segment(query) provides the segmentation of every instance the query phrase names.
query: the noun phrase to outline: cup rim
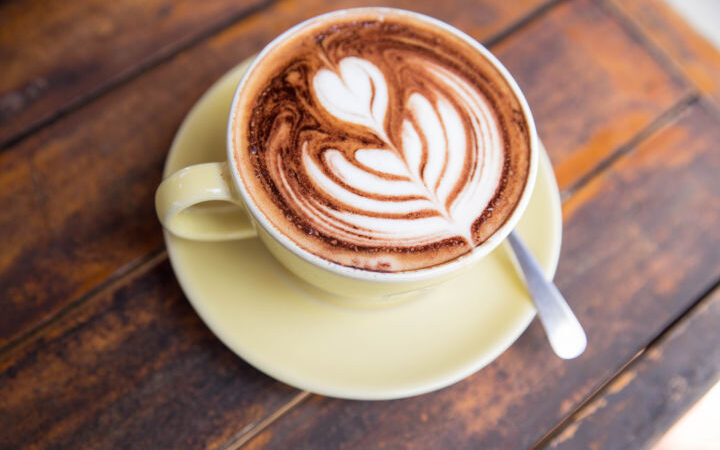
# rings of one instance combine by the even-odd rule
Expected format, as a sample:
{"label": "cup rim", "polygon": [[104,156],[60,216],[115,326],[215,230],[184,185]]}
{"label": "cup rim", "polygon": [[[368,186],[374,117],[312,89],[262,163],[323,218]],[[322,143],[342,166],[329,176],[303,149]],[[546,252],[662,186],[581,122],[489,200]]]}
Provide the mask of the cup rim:
{"label": "cup rim", "polygon": [[[227,160],[235,188],[241,196],[246,209],[263,229],[286,249],[310,264],[333,273],[353,279],[385,283],[411,282],[425,280],[450,274],[481,259],[497,247],[517,225],[528,204],[535,185],[538,163],[539,141],[533,116],[526,99],[515,79],[495,55],[479,42],[459,29],[440,20],[423,14],[398,8],[380,7],[359,7],[333,11],[309,18],[291,27],[276,37],[256,55],[237,85],[230,108],[226,136]],[[468,252],[449,261],[429,267],[399,272],[379,272],[344,265],[325,259],[306,250],[276,228],[254,202],[248,192],[238,170],[234,152],[233,126],[236,108],[247,80],[259,62],[271,51],[299,30],[325,20],[344,15],[361,14],[365,12],[382,13],[409,16],[416,20],[441,28],[464,40],[474,48],[496,68],[506,81],[519,102],[526,120],[530,137],[530,156],[528,176],[521,196],[513,211],[503,224],[485,241]]]}

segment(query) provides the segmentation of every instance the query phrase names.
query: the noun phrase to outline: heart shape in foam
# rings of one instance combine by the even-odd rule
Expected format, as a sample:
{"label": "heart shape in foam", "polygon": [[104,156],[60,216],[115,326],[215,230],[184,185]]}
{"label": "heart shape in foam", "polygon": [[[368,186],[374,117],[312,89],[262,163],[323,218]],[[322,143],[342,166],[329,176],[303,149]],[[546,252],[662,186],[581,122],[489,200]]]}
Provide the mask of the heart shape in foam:
{"label": "heart shape in foam", "polygon": [[369,62],[355,57],[348,57],[340,61],[339,68],[340,75],[326,69],[319,70],[313,80],[313,86],[320,102],[330,113],[342,120],[371,128],[382,137],[385,137],[384,123],[388,102],[387,86],[383,75],[378,68]]}

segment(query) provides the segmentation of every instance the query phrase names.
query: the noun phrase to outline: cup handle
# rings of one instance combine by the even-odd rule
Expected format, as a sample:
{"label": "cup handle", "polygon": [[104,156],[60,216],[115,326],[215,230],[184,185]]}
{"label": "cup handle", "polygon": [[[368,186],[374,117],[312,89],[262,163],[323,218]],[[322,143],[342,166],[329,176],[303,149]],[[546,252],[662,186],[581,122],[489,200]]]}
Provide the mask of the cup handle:
{"label": "cup handle", "polygon": [[155,199],[156,212],[163,227],[175,235],[184,238],[203,241],[218,241],[244,239],[255,236],[256,232],[244,205],[233,193],[231,176],[226,162],[214,162],[194,165],[181,169],[162,181],[156,192]]}

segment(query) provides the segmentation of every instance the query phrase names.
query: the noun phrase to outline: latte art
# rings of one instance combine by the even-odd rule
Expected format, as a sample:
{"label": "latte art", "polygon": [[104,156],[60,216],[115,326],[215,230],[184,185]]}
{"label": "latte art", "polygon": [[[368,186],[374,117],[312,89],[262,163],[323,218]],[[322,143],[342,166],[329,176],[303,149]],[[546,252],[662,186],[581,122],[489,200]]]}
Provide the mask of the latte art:
{"label": "latte art", "polygon": [[[383,142],[380,148],[350,148],[350,155],[331,147],[318,149],[313,156],[308,141],[301,143],[303,167],[313,184],[336,201],[329,207],[318,198],[301,196],[280,172],[285,190],[290,193],[307,215],[316,218],[315,226],[324,233],[336,235],[357,245],[393,245],[420,246],[458,236],[473,246],[472,224],[484,211],[498,187],[503,167],[503,150],[495,119],[483,98],[464,81],[440,66],[418,64],[418,77],[425,80],[430,91],[425,94],[411,93],[404,108],[399,134],[385,129],[388,106],[388,90],[385,75],[372,63],[356,57],[348,57],[338,63],[338,73],[323,68],[314,75],[312,84],[315,95],[326,110],[340,120],[366,127]],[[454,105],[444,94],[443,90],[456,100]]]}
{"label": "latte art", "polygon": [[272,224],[304,249],[332,262],[370,270],[387,271],[413,270],[442,263],[471,251],[501,226],[517,204],[527,177],[530,139],[521,106],[498,71],[468,43],[446,32],[401,18],[372,19],[352,16],[336,24],[311,26],[263,60],[235,114],[237,149],[248,149],[236,158],[247,188]]}

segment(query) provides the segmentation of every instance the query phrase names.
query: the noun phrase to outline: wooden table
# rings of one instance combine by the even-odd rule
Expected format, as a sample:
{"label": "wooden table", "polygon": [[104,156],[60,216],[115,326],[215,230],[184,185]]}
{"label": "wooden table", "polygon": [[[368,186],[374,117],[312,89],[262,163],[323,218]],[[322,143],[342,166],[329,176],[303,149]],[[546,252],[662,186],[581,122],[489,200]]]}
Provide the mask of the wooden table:
{"label": "wooden table", "polygon": [[265,376],[231,353],[209,332],[186,301],[169,266],[152,200],[171,139],[187,110],[214,80],[294,23],[323,11],[362,4],[354,0],[202,1],[141,0],[105,1],[18,0],[0,3],[0,429],[0,448],[237,448],[459,448],[639,448],[650,444],[720,376],[720,78],[720,55],[658,0],[397,1],[390,5],[419,11],[452,23],[484,43],[508,66],[526,93],[551,156],[564,199],[564,240],[557,280],[589,334],[589,348],[580,359],[563,362],[552,355],[537,321],[493,364],[452,387],[414,398],[384,402],[342,401],[301,392]]}

